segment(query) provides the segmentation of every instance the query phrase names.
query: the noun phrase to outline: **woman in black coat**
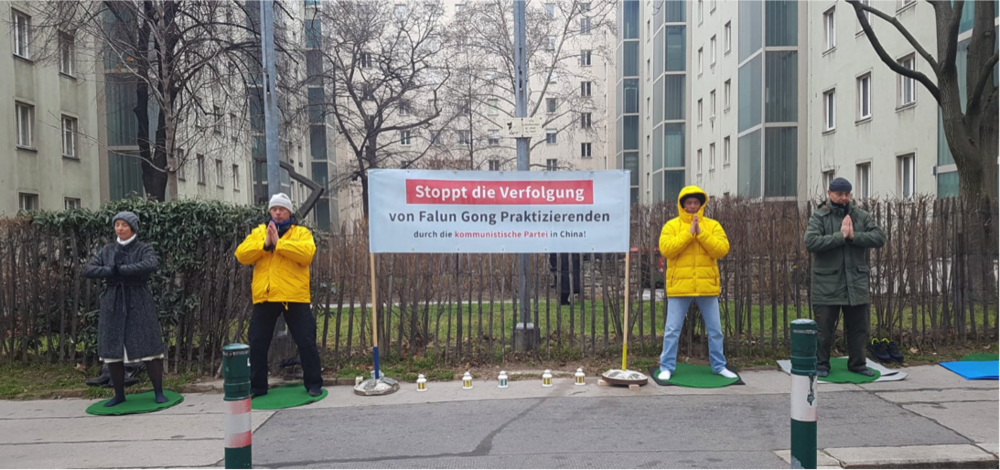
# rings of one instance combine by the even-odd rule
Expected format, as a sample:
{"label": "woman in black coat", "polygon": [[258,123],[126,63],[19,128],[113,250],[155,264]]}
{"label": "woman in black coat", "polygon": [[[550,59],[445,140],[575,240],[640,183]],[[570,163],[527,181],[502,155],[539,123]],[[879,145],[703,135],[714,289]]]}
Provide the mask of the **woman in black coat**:
{"label": "woman in black coat", "polygon": [[101,298],[98,331],[98,355],[108,365],[116,395],[105,406],[114,406],[125,401],[124,385],[125,363],[145,362],[148,375],[152,383],[157,403],[168,402],[162,391],[162,361],[165,351],[155,303],[147,283],[158,266],[158,259],[152,247],[137,240],[139,218],[131,212],[120,212],[112,220],[117,237],[116,241],[101,248],[94,259],[85,266],[82,273],[83,277],[104,279],[106,286]]}

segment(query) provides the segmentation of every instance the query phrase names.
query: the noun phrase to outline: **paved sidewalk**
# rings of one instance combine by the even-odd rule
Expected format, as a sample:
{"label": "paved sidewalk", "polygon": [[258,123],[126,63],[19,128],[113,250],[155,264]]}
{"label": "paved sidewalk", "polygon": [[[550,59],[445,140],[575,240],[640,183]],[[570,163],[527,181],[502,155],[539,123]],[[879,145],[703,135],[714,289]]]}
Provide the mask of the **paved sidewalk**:
{"label": "paved sidewalk", "polygon": [[[328,399],[307,406],[274,412],[253,412],[255,467],[403,468],[412,467],[495,467],[500,468],[739,467],[786,468],[789,426],[788,376],[780,371],[749,371],[741,374],[747,385],[714,390],[648,385],[638,390],[597,386],[593,375],[584,387],[573,386],[571,379],[557,379],[554,388],[541,388],[540,381],[516,381],[507,389],[497,389],[495,380],[476,380],[474,390],[462,390],[459,382],[430,382],[426,393],[416,393],[414,384],[404,384],[398,393],[382,397],[360,397],[348,386],[331,387]],[[818,390],[820,465],[832,467],[940,467],[949,466],[998,468],[998,381],[967,381],[937,365],[905,369],[910,375],[904,381],[854,385],[821,384]],[[84,414],[88,400],[0,401],[0,467],[183,467],[222,466],[222,396],[218,394],[188,394],[180,405],[158,413],[120,417],[97,417]]]}

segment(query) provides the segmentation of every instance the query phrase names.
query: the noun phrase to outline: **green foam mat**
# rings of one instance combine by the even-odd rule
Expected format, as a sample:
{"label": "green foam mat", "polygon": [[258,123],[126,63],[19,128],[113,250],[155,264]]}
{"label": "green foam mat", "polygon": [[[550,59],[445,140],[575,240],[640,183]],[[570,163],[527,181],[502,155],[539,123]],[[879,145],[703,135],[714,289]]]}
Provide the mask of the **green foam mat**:
{"label": "green foam mat", "polygon": [[1000,354],[994,353],[980,353],[978,354],[971,354],[967,355],[960,359],[960,361],[996,361],[1000,360]]}
{"label": "green foam mat", "polygon": [[270,389],[266,395],[256,397],[252,399],[252,410],[276,410],[296,407],[319,401],[327,397],[329,391],[322,388],[322,394],[316,397],[310,396],[305,388],[300,384],[292,384]]}
{"label": "green foam mat", "polygon": [[694,365],[683,363],[678,363],[669,381],[662,381],[657,378],[660,371],[659,366],[651,366],[649,370],[650,378],[659,385],[664,386],[679,386],[695,388],[720,388],[732,385],[743,385],[745,384],[740,377],[733,379],[727,378],[713,373],[710,366],[700,365]]}
{"label": "green foam mat", "polygon": [[828,383],[851,384],[862,384],[874,382],[881,376],[881,372],[871,367],[867,368],[875,374],[870,377],[849,371],[847,367],[847,358],[839,357],[841,358],[830,358],[830,364],[831,368],[827,377],[822,377],[817,380]]}
{"label": "green foam mat", "polygon": [[183,401],[183,396],[170,390],[164,390],[164,394],[169,400],[165,403],[156,403],[153,390],[141,393],[126,395],[126,401],[110,408],[103,405],[111,399],[103,400],[93,404],[86,409],[86,413],[93,415],[104,416],[114,416],[155,412],[175,406]]}

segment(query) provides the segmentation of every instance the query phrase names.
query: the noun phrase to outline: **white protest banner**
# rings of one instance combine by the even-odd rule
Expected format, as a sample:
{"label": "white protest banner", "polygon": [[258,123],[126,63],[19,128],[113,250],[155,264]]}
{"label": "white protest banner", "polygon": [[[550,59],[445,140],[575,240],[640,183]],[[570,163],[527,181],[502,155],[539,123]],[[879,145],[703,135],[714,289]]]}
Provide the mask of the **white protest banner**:
{"label": "white protest banner", "polygon": [[369,170],[369,223],[370,251],[374,253],[437,253],[458,252],[481,253],[615,252],[626,252],[629,248],[630,185],[629,172],[622,170],[547,172],[515,172],[398,170]]}

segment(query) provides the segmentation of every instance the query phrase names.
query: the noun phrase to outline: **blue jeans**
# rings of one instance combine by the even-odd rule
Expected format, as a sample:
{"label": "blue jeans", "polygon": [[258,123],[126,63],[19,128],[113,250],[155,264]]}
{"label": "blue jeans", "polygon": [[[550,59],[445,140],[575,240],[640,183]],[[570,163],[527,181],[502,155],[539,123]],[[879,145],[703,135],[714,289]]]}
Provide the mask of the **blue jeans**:
{"label": "blue jeans", "polygon": [[662,353],[660,357],[660,369],[674,372],[676,365],[676,358],[679,338],[689,306],[693,300],[701,313],[707,332],[710,362],[713,372],[718,373],[727,367],[723,349],[723,335],[721,327],[719,304],[717,296],[703,296],[701,297],[667,297],[667,312]]}

